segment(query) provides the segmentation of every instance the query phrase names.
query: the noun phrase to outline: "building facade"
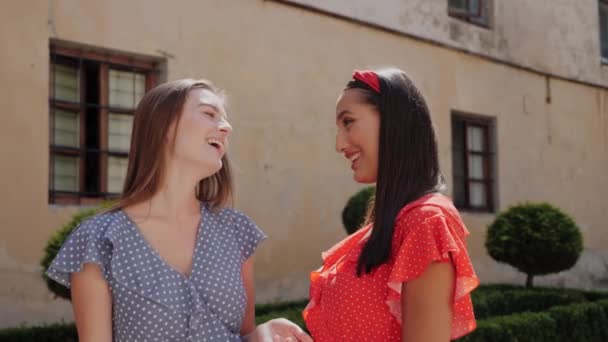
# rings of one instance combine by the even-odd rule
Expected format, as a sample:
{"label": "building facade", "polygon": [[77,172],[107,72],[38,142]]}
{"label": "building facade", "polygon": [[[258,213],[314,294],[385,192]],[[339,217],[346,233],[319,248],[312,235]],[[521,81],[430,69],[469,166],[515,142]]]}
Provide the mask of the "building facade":
{"label": "building facade", "polygon": [[210,79],[228,92],[230,121],[234,129],[229,153],[234,161],[237,186],[236,207],[251,216],[270,237],[256,253],[256,281],[259,302],[307,297],[308,273],[320,265],[320,253],[345,236],[339,215],[349,196],[362,187],[354,182],[345,159],[335,152],[335,100],[355,68],[394,66],[405,70],[420,88],[430,106],[438,138],[441,166],[452,194],[472,234],[468,243],[475,267],[483,282],[523,282],[525,276],[492,260],[484,249],[485,229],[497,212],[523,201],[548,201],[573,216],[583,232],[585,250],[574,270],[538,279],[538,283],[589,288],[608,288],[608,208],[604,194],[608,189],[608,36],[608,6],[604,0],[561,1],[489,0],[385,0],[380,3],[361,0],[272,0],[90,1],[5,1],[0,12],[0,109],[0,186],[5,195],[0,208],[0,324],[4,326],[72,318],[69,303],[52,297],[41,279],[40,261],[47,239],[77,211],[118,193],[123,178],[133,106],[145,91],[156,84],[185,77]]}

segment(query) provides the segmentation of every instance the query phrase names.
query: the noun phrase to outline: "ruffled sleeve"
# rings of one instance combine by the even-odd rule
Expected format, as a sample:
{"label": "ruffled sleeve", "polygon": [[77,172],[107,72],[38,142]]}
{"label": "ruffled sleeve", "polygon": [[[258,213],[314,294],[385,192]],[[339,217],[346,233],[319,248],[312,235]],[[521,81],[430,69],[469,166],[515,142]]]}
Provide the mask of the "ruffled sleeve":
{"label": "ruffled sleeve", "polygon": [[241,251],[242,260],[244,261],[251,257],[261,242],[267,238],[267,235],[246,215],[236,210],[234,215],[235,219],[235,235]]}
{"label": "ruffled sleeve", "polygon": [[84,264],[89,263],[97,264],[101,269],[107,281],[110,277],[109,273],[112,250],[112,245],[109,239],[105,238],[106,227],[104,214],[90,219],[84,222],[73,231],[67,238],[53,261],[46,272],[48,277],[69,288],[71,287],[70,275],[75,272],[82,271]]}
{"label": "ruffled sleeve", "polygon": [[475,273],[464,243],[464,238],[469,234],[463,224],[444,212],[441,208],[425,205],[410,210],[406,213],[399,215],[395,227],[395,237],[393,246],[394,264],[388,280],[389,293],[387,299],[387,303],[392,314],[401,322],[401,292],[402,284],[421,276],[429,265],[434,262],[450,262],[455,268],[455,286],[452,305],[453,316],[451,338],[458,338],[474,330],[476,326],[470,292],[478,286],[479,280]]}

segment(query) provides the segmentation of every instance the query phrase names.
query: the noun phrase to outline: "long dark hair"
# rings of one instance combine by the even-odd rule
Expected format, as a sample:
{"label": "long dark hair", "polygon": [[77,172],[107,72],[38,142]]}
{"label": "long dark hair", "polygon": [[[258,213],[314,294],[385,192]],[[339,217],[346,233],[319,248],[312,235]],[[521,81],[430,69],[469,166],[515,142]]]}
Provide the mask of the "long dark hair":
{"label": "long dark hair", "polygon": [[356,80],[350,81],[345,89],[358,89],[362,91],[365,102],[376,107],[380,114],[378,169],[375,196],[367,215],[366,222],[373,224],[371,234],[363,249],[358,261],[357,274],[370,273],[377,267],[387,262],[391,253],[393,235],[396,216],[404,206],[426,194],[439,190],[442,179],[439,167],[437,145],[428,107],[422,95],[405,73],[397,69],[383,69],[375,72],[379,79],[380,92],[375,92],[366,83]]}

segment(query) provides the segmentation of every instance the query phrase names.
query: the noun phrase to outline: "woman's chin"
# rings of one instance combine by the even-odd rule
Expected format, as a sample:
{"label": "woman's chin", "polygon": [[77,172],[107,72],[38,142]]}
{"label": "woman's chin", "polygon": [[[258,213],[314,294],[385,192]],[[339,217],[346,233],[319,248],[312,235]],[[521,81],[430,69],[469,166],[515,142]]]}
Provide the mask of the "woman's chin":
{"label": "woman's chin", "polygon": [[198,164],[198,169],[202,171],[203,175],[203,178],[206,178],[212,176],[221,170],[223,164],[221,160],[211,162],[207,160],[205,161],[200,161],[196,164]]}
{"label": "woman's chin", "polygon": [[376,182],[376,178],[370,175],[368,175],[360,173],[355,172],[353,176],[354,180],[359,183],[366,184],[371,184]]}
{"label": "woman's chin", "polygon": [[214,174],[220,171],[223,165],[223,162],[221,160],[216,163],[210,166],[210,168],[212,172],[212,174]]}

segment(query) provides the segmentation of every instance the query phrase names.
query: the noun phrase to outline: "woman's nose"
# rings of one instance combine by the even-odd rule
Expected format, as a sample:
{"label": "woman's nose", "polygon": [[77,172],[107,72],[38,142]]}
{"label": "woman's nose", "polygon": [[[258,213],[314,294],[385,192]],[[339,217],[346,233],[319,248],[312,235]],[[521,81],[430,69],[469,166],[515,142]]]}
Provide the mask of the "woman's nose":
{"label": "woman's nose", "polygon": [[232,132],[232,127],[229,122],[225,119],[222,119],[220,123],[219,124],[219,130],[227,136]]}

